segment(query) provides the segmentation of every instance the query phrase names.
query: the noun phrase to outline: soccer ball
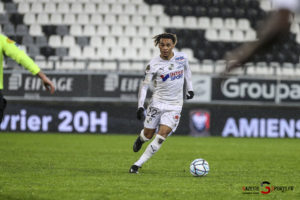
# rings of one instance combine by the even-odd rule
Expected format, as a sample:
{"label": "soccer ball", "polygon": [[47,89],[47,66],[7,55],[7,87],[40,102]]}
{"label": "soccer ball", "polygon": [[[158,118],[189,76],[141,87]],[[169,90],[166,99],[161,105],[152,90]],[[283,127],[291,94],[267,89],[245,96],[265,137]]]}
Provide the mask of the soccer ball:
{"label": "soccer ball", "polygon": [[199,159],[195,159],[190,165],[190,173],[194,176],[200,177],[202,176],[206,176],[208,174],[209,170],[209,165],[207,161],[201,158],[197,158]]}

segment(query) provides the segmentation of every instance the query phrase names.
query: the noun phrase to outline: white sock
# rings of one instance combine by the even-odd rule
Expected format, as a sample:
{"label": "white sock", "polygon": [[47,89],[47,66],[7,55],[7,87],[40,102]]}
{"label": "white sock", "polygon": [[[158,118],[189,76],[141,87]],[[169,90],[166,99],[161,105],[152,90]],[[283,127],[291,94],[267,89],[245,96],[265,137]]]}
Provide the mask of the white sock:
{"label": "white sock", "polygon": [[159,150],[162,145],[162,144],[165,139],[163,136],[157,134],[153,141],[148,145],[145,151],[137,162],[134,163],[134,165],[136,165],[140,167],[148,160]]}
{"label": "white sock", "polygon": [[144,130],[143,128],[140,134],[140,139],[145,142],[147,142],[149,140],[144,134]]}

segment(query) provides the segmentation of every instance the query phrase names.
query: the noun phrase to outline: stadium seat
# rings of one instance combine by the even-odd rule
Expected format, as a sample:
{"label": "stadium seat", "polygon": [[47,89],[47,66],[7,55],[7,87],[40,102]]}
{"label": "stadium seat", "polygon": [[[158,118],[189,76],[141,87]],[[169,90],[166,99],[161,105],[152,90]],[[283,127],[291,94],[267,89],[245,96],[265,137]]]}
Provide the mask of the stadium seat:
{"label": "stadium seat", "polygon": [[85,59],[95,59],[96,57],[96,51],[94,47],[89,46],[85,46],[83,49],[82,54],[82,58]]}
{"label": "stadium seat", "polygon": [[109,58],[112,59],[117,59],[124,58],[124,56],[123,49],[119,47],[115,46],[111,48],[111,50]]}
{"label": "stadium seat", "polygon": [[155,16],[147,15],[146,17],[145,15],[144,25],[149,26],[156,26],[157,23],[156,18]]}
{"label": "stadium seat", "polygon": [[93,47],[99,47],[103,46],[103,42],[101,37],[97,36],[93,36],[92,38],[91,36],[90,45]]}
{"label": "stadium seat", "polygon": [[46,57],[50,57],[55,55],[55,50],[53,48],[46,46],[40,48],[41,54],[42,55]]}
{"label": "stadium seat", "polygon": [[110,59],[110,55],[109,50],[108,48],[98,47],[96,49],[96,57],[100,59]]}
{"label": "stadium seat", "polygon": [[9,24],[5,24],[3,27],[2,31],[6,34],[6,35],[11,36],[15,35],[15,29],[13,25]]}
{"label": "stadium seat", "polygon": [[58,47],[62,46],[61,37],[57,35],[51,35],[49,38],[49,45],[52,47]]}
{"label": "stadium seat", "polygon": [[43,69],[47,68],[47,64],[46,60],[44,56],[38,55],[39,56],[35,56],[34,59],[36,64],[42,69]]}
{"label": "stadium seat", "polygon": [[89,15],[84,13],[85,14],[81,13],[80,14],[76,14],[76,24],[85,25],[89,24]]}
{"label": "stadium seat", "polygon": [[171,26],[181,28],[184,26],[184,21],[182,16],[173,16],[171,19]]}
{"label": "stadium seat", "polygon": [[150,14],[153,16],[160,16],[164,14],[164,10],[162,5],[156,4],[154,5],[152,5],[150,9]]}
{"label": "stadium seat", "polygon": [[119,37],[118,40],[117,46],[122,47],[126,47],[130,46],[130,42],[129,37],[126,37],[122,36],[124,37]]}
{"label": "stadium seat", "polygon": [[84,25],[83,28],[83,35],[88,36],[94,36],[96,33],[96,27],[93,25],[92,25],[86,24],[88,25]]}
{"label": "stadium seat", "polygon": [[219,74],[225,71],[226,67],[226,61],[224,60],[216,60],[214,64],[215,68],[214,66],[214,73]]}
{"label": "stadium seat", "polygon": [[77,37],[76,42],[78,45],[82,47],[90,45],[89,44],[89,38],[84,36],[79,36],[81,37]]}
{"label": "stadium seat", "polygon": [[103,64],[102,69],[105,70],[112,71],[116,71],[117,70],[117,66],[116,62],[110,61],[104,61]]}
{"label": "stadium seat", "polygon": [[130,22],[130,24],[137,26],[142,26],[144,23],[143,17],[139,15],[132,15]]}
{"label": "stadium seat", "polygon": [[27,48],[26,52],[27,52],[29,56],[34,57],[38,56],[39,54],[40,56],[40,52],[39,47],[38,47],[34,45],[29,45],[31,46],[27,46]]}
{"label": "stadium seat", "polygon": [[44,47],[48,46],[48,41],[46,37],[41,35],[42,36],[36,36],[35,39],[35,45],[39,46],[40,47]]}
{"label": "stadium seat", "polygon": [[75,14],[83,13],[83,6],[81,2],[73,2],[71,3],[70,12],[73,13],[77,13]]}
{"label": "stadium seat", "polygon": [[198,21],[198,27],[201,29],[207,29],[211,28],[211,23],[209,18],[207,17],[200,17]]}
{"label": "stadium seat", "polygon": [[118,17],[117,24],[120,25],[129,25],[130,23],[130,19],[129,15],[128,15],[120,14],[122,15],[118,15]]}
{"label": "stadium seat", "polygon": [[82,26],[78,24],[74,24],[70,26],[70,34],[74,36],[82,36]]}
{"label": "stadium seat", "polygon": [[17,13],[18,11],[17,7],[15,3],[5,3],[4,6],[5,11],[6,9],[6,13],[11,14]]}
{"label": "stadium seat", "polygon": [[44,8],[42,3],[40,2],[36,2],[31,4],[30,12],[37,13],[43,13],[44,12]]}
{"label": "stadium seat", "polygon": [[104,41],[103,46],[106,47],[115,47],[117,44],[116,38],[111,36],[108,36],[104,38]]}
{"label": "stadium seat", "polygon": [[150,35],[146,38],[150,37],[154,37],[154,36],[165,32],[164,28],[158,26],[154,26],[150,32]]}
{"label": "stadium seat", "polygon": [[63,20],[62,19],[62,14],[56,13],[52,13],[48,15],[50,15],[50,24],[57,25],[63,24],[62,23]]}
{"label": "stadium seat", "polygon": [[[25,2],[20,2],[18,5],[18,9],[16,10],[20,13],[24,14],[29,13],[30,9],[30,7],[29,3]],[[2,5],[2,9],[3,9],[3,4],[0,5]],[[2,12],[0,12],[1,13],[4,11],[2,10]]]}
{"label": "stadium seat", "polygon": [[150,28],[147,26],[139,26],[138,29],[137,36],[140,37],[147,37],[151,36],[150,33]]}
{"label": "stadium seat", "polygon": [[83,12],[86,13],[93,14],[91,13],[96,13],[96,5],[94,3],[88,2],[84,4],[84,7]]}
{"label": "stadium seat", "polygon": [[62,23],[66,25],[71,25],[75,24],[76,20],[75,18],[75,14],[69,13],[65,14],[64,13],[63,22]]}
{"label": "stadium seat", "polygon": [[214,29],[223,29],[224,27],[224,23],[222,18],[216,17],[214,18],[212,18],[211,21],[211,27]]}
{"label": "stadium seat", "polygon": [[111,30],[111,34],[109,35],[116,36],[122,36],[124,34],[123,27],[119,25],[114,25],[116,26],[112,26]]}
{"label": "stadium seat", "polygon": [[237,27],[242,30],[249,30],[250,28],[250,24],[249,20],[245,19],[238,19],[237,23]]}
{"label": "stadium seat", "polygon": [[170,24],[171,23],[170,18],[167,17],[163,15],[164,16],[158,16],[158,25],[162,27],[168,27]]}
{"label": "stadium seat", "polygon": [[[35,14],[31,13],[25,13],[24,18],[24,23],[29,25],[37,23],[36,22],[36,18]],[[3,24],[3,22],[1,22],[2,20],[1,21],[1,16],[0,14],[0,23]]]}
{"label": "stadium seat", "polygon": [[232,40],[239,42],[241,42],[245,41],[245,39],[243,31],[239,30],[235,30],[233,31]]}
{"label": "stadium seat", "polygon": [[46,25],[49,24],[49,14],[45,13],[38,13],[37,16],[37,23],[42,25]]}
{"label": "stadium seat", "polygon": [[194,29],[198,28],[197,23],[197,18],[193,16],[188,16],[184,18],[184,23],[187,28],[190,28]]}
{"label": "stadium seat", "polygon": [[48,1],[49,2],[45,2],[44,5],[44,12],[46,13],[50,13],[48,14],[52,13],[56,13],[59,12],[64,13],[62,12],[66,13],[68,12],[61,11],[61,7],[60,9],[57,9],[56,4],[56,3]]}
{"label": "stadium seat", "polygon": [[64,47],[71,47],[75,45],[75,38],[74,37],[69,35],[66,35],[62,37],[62,44],[60,44]]}
{"label": "stadium seat", "polygon": [[22,42],[21,43],[26,46],[28,46],[34,44],[34,40],[32,36],[28,35],[24,35],[22,38]]}
{"label": "stadium seat", "polygon": [[293,76],[295,75],[295,71],[294,66],[292,63],[283,63],[282,67],[280,69],[280,74],[278,75],[287,76]]}
{"label": "stadium seat", "polygon": [[56,48],[55,53],[55,55],[61,58],[67,57],[68,55],[68,49],[63,47],[59,47],[61,48]]}
{"label": "stadium seat", "polygon": [[56,33],[61,36],[68,35],[69,35],[69,28],[68,27],[64,25],[59,25],[61,26],[57,26]]}
{"label": "stadium seat", "polygon": [[137,56],[137,49],[132,47],[128,47],[123,51],[125,51],[124,54],[124,59],[127,59],[132,60],[136,58]]}
{"label": "stadium seat", "polygon": [[120,66],[119,70],[122,71],[130,71],[131,69],[131,62],[127,61],[123,61],[125,62],[121,62],[119,68]]}
{"label": "stadium seat", "polygon": [[111,25],[112,25],[116,24],[117,18],[116,20],[116,15],[111,14],[107,14],[106,16],[105,14],[104,20],[104,24]]}
{"label": "stadium seat", "polygon": [[64,58],[56,68],[56,69],[61,70],[73,70],[75,67],[75,63],[72,58]]}
{"label": "stadium seat", "polygon": [[96,31],[96,35],[99,36],[108,36],[110,34],[109,31],[109,26],[105,25],[99,25],[101,26],[97,26]]}
{"label": "stadium seat", "polygon": [[129,36],[133,37],[137,35],[137,31],[135,26],[125,26],[125,30],[124,34],[125,36]]}
{"label": "stadium seat", "polygon": [[135,62],[137,61],[131,63],[131,70],[134,71],[142,71],[140,72],[144,71],[145,67],[144,63],[142,62]]}
{"label": "stadium seat", "polygon": [[92,13],[90,20],[90,24],[97,25],[101,25],[103,23],[103,19],[102,15],[95,13],[93,15]]}
{"label": "stadium seat", "polygon": [[78,46],[72,46],[74,47],[70,48],[69,52],[69,56],[72,58],[80,58],[82,54],[81,48]]}
{"label": "stadium seat", "polygon": [[69,3],[65,2],[59,2],[57,5],[57,12],[60,13],[69,13],[70,12],[70,8]]}
{"label": "stadium seat", "polygon": [[8,24],[9,23],[9,19],[8,15],[4,14],[0,14],[0,24]]}
{"label": "stadium seat", "polygon": [[220,41],[229,42],[233,40],[230,30],[225,29],[221,29],[219,32],[219,38],[218,40]]}
{"label": "stadium seat", "polygon": [[28,33],[28,27],[22,24],[18,24],[20,25],[17,25],[16,30],[16,35],[23,36],[23,35],[27,35]]}
{"label": "stadium seat", "polygon": [[200,73],[201,71],[200,64],[198,63],[190,63],[189,66],[192,73]]}
{"label": "stadium seat", "polygon": [[117,14],[123,13],[123,6],[120,4],[112,4],[110,11],[110,13]]}
{"label": "stadium seat", "polygon": [[[94,47],[94,56],[85,55],[86,59],[94,58],[107,60],[114,59],[123,61],[127,59],[144,61],[149,59],[153,56],[159,55],[159,49],[154,46],[152,37],[163,32],[171,32],[177,34],[178,42],[176,47],[186,52],[196,71],[208,73],[212,70],[207,67],[209,62],[205,62],[200,65],[197,64],[198,60],[209,60],[217,66],[217,60],[222,58],[225,52],[236,47],[242,42],[256,40],[256,33],[253,28],[258,26],[257,21],[263,17],[270,8],[270,0],[248,0],[244,1],[228,0],[166,0],[162,1],[154,0],[75,0],[55,1],[47,0],[13,0],[6,0],[0,3],[0,25],[0,29],[3,33],[7,33],[13,39],[25,45],[33,45],[37,47],[31,50],[27,49],[33,56],[38,52],[46,58],[60,54],[67,57],[76,55],[80,55]],[[265,61],[266,63],[277,62],[282,66],[288,62],[295,64],[299,62],[300,48],[300,17],[295,16],[289,37],[290,42],[281,42],[269,52],[256,55],[253,59],[253,67],[258,62]],[[256,71],[255,67],[255,73],[267,73],[265,69]],[[280,67],[278,72],[284,74],[290,73],[282,71]],[[53,38],[61,38],[60,43]],[[89,66],[90,62],[80,62]]]}
{"label": "stadium seat", "polygon": [[137,11],[136,10],[136,6],[132,4],[125,4],[124,7],[125,5],[124,10],[124,14],[135,15]]}
{"label": "stadium seat", "polygon": [[134,37],[132,40],[132,47],[135,47],[140,48],[144,47],[144,42],[142,38],[140,37]]}
{"label": "stadium seat", "polygon": [[151,49],[144,48],[141,48],[137,49],[137,56],[136,60],[144,60],[148,62],[150,59],[151,61],[152,56],[151,55]]}
{"label": "stadium seat", "polygon": [[88,68],[90,70],[101,70],[102,68],[103,62],[101,61],[89,61],[87,69]]}

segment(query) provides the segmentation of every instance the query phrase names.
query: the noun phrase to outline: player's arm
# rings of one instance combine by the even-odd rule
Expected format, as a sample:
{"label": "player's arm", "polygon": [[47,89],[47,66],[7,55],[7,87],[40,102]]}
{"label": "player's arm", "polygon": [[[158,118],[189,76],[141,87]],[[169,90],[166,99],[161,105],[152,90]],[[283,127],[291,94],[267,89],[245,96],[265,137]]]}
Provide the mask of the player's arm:
{"label": "player's arm", "polygon": [[225,58],[227,62],[227,67],[226,72],[230,72],[233,68],[239,67],[250,59],[253,54],[257,51],[272,44],[281,34],[289,32],[290,22],[290,17],[292,16],[292,12],[287,9],[279,9],[272,14],[264,23],[262,27],[258,32],[258,39],[255,41],[246,43],[231,52],[227,53]]}
{"label": "player's arm", "polygon": [[138,106],[137,117],[139,120],[143,119],[144,115],[144,104],[147,94],[148,89],[153,77],[153,73],[151,69],[150,65],[148,65],[145,72],[145,76],[143,82],[141,83],[138,95]]}
{"label": "player's arm", "polygon": [[48,90],[53,94],[55,90],[55,88],[53,84],[48,78],[40,69],[35,63],[25,52],[21,50],[16,46],[15,42],[11,40],[7,37],[3,35],[0,35],[0,40],[3,47],[3,50],[6,55],[14,60],[19,64],[29,71],[34,75],[38,75],[40,77],[44,84],[47,90]]}
{"label": "player's arm", "polygon": [[191,71],[189,65],[189,63],[187,58],[185,58],[186,60],[184,70],[184,75],[186,87],[186,98],[188,99],[192,99],[194,97],[194,93],[192,85]]}

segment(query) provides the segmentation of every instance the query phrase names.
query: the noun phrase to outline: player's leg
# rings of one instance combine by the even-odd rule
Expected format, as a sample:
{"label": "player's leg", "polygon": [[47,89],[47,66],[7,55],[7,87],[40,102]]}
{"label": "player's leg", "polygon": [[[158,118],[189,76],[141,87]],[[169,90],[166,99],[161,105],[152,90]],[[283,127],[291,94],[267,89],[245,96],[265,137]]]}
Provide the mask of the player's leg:
{"label": "player's leg", "polygon": [[159,150],[162,145],[162,144],[167,136],[172,130],[170,127],[164,125],[160,125],[159,130],[152,142],[149,144],[142,155],[139,159],[139,160],[134,163],[135,164],[131,166],[130,173],[138,173],[138,169],[147,161]]}
{"label": "player's leg", "polygon": [[175,131],[178,125],[180,116],[180,112],[178,111],[171,111],[169,112],[165,112],[161,113],[159,130],[152,142],[148,145],[145,151],[137,162],[135,162],[131,169],[130,173],[138,173],[138,169],[148,160],[160,149],[163,143],[167,137],[170,133]]}
{"label": "player's leg", "polygon": [[[140,150],[143,143],[151,139],[156,131],[156,129],[160,121],[161,110],[149,106],[147,110],[147,114],[144,123],[144,128],[141,132],[141,133],[135,142],[133,146],[134,153]],[[131,173],[138,173],[138,169],[140,168],[142,164],[140,163],[144,163],[147,159],[148,161],[149,154],[149,150],[147,150],[149,146],[148,144],[148,146],[143,154],[138,161],[134,163],[131,167],[129,171]]]}
{"label": "player's leg", "polygon": [[140,135],[137,138],[133,146],[133,150],[134,152],[138,152],[141,148],[143,144],[143,143],[148,141],[152,138],[154,134],[156,129],[153,129],[145,128],[141,131]]}
{"label": "player's leg", "polygon": [[153,136],[159,123],[160,117],[160,113],[159,109],[155,108],[151,105],[149,105],[149,107],[147,109],[147,114],[144,123],[144,128],[139,135],[134,143],[133,147],[133,151],[136,152],[138,152],[141,148],[144,142],[145,142],[151,139]]}

